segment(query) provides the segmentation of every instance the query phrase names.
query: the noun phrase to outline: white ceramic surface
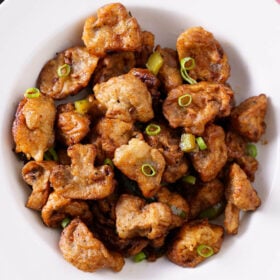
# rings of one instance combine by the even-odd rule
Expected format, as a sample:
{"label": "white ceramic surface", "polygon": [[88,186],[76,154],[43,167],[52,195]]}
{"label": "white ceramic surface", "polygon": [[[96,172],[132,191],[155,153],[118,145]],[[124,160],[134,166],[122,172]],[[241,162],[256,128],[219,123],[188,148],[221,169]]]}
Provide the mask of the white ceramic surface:
{"label": "white ceramic surface", "polygon": [[236,0],[232,1],[218,0],[188,0],[180,1],[148,0],[122,1],[138,19],[142,27],[153,32],[156,36],[157,43],[174,48],[177,35],[188,27],[200,25],[212,32],[221,43],[228,55],[232,70],[230,83],[235,92],[238,101],[263,92],[269,96],[269,106],[267,118],[267,132],[263,139],[268,141],[268,145],[259,145],[259,156],[260,166],[254,184],[262,199],[262,206],[255,213],[243,215],[238,236],[227,237],[219,254],[206,261],[195,269],[181,268],[162,258],[155,263],[143,262],[136,264],[128,260],[121,273],[114,273],[108,270],[97,272],[93,274],[80,271],[63,260],[57,245],[58,235],[54,230],[46,228],[35,213],[24,206],[28,193],[28,189],[20,178],[20,166],[12,152],[11,123],[16,106],[26,88],[33,86],[42,65],[58,51],[79,43],[84,20],[101,6],[112,1],[87,0],[49,0],[45,1],[33,0],[6,0],[0,6],[0,132],[0,226],[0,280],[65,279],[69,280],[104,279],[151,279],[156,280],[173,279],[214,279],[218,280],[225,279],[277,279],[279,274],[280,252],[278,243],[280,232],[279,124],[280,114],[280,4],[275,0]]}

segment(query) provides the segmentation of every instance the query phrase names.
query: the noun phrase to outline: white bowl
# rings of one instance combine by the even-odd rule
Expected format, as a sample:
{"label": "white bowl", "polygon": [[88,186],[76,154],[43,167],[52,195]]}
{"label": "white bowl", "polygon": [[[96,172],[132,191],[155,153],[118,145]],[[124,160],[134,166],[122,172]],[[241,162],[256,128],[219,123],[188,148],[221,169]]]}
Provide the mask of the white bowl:
{"label": "white bowl", "polygon": [[45,1],[27,0],[23,1],[7,0],[0,5],[0,92],[1,96],[0,109],[1,118],[0,159],[1,184],[0,189],[0,211],[1,219],[0,242],[0,280],[19,279],[104,279],[173,279],[214,279],[274,279],[278,272],[278,265],[280,261],[280,253],[278,246],[280,231],[279,127],[280,97],[279,67],[280,61],[280,6],[276,0],[244,1],[202,0],[168,1],[156,0],[122,1],[139,21],[143,29],[151,31],[156,35],[156,42],[166,47],[175,47],[176,37],[186,28],[199,25],[212,32],[222,45],[229,58],[232,69],[230,83],[236,94],[237,102],[250,96],[265,92],[269,98],[269,105],[267,117],[267,130],[263,139],[268,141],[267,145],[260,145],[258,158],[260,165],[254,185],[262,199],[262,206],[254,213],[249,213],[243,216],[238,236],[226,237],[220,253],[193,269],[179,267],[162,258],[153,263],[143,262],[135,264],[128,259],[121,273],[114,273],[108,270],[100,271],[93,274],[80,271],[65,261],[61,255],[57,245],[59,236],[58,231],[44,227],[38,214],[24,207],[29,191],[20,176],[21,163],[17,160],[13,152],[13,143],[11,135],[11,125],[17,104],[26,88],[34,86],[38,74],[44,63],[58,52],[68,47],[81,43],[81,34],[84,20],[91,15],[101,6],[112,1],[74,0],[51,0]]}

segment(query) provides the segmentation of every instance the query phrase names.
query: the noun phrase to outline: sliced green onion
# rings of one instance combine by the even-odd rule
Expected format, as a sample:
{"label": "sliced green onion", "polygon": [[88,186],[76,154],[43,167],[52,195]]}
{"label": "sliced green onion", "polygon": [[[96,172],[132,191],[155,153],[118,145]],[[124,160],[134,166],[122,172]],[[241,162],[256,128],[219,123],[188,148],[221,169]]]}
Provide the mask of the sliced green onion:
{"label": "sliced green onion", "polygon": [[146,254],[145,253],[141,251],[142,252],[140,252],[133,257],[133,261],[136,262],[140,262],[144,260],[145,258],[146,260]]}
{"label": "sliced green onion", "polygon": [[32,87],[33,88],[29,88],[25,91],[24,96],[27,98],[38,98],[41,94],[38,88]]}
{"label": "sliced green onion", "polygon": [[58,161],[58,156],[54,148],[52,147],[44,153],[44,160],[51,160]]}
{"label": "sliced green onion", "polygon": [[205,258],[207,258],[213,255],[214,253],[214,251],[212,247],[207,245],[201,244],[203,245],[199,245],[197,248],[197,253],[201,256]]}
{"label": "sliced green onion", "polygon": [[69,75],[71,70],[71,66],[68,64],[63,64],[63,65],[58,67],[57,69],[57,73],[59,77],[67,77]]}
{"label": "sliced green onion", "polygon": [[157,75],[159,71],[162,66],[164,61],[162,57],[158,51],[156,51],[150,55],[146,64],[147,69],[151,71],[154,75]]}
{"label": "sliced green onion", "polygon": [[184,152],[189,152],[193,151],[196,147],[195,136],[193,134],[187,133],[185,133],[181,135],[180,145],[179,143],[180,149]]}
{"label": "sliced green onion", "polygon": [[64,228],[71,222],[71,219],[67,217],[68,218],[64,218],[61,223],[61,227]]}
{"label": "sliced green onion", "polygon": [[198,217],[202,219],[202,218],[206,218],[210,220],[215,218],[219,216],[223,211],[225,207],[225,203],[223,202],[218,202],[218,203],[200,212],[200,213]]}
{"label": "sliced green onion", "polygon": [[254,158],[258,157],[257,156],[257,148],[254,144],[248,143],[246,146],[246,154]]}
{"label": "sliced green onion", "polygon": [[185,217],[186,219],[186,212],[183,210],[179,208],[174,205],[171,205],[170,208],[173,214],[178,216],[184,219]]}
{"label": "sliced green onion", "polygon": [[83,99],[81,100],[75,101],[74,104],[75,107],[75,111],[81,114],[85,114],[89,111],[90,107],[90,103],[88,99]]}
{"label": "sliced green onion", "polygon": [[155,176],[156,174],[156,172],[152,165],[148,164],[143,164],[141,168],[142,173],[146,176],[149,177]]}
{"label": "sliced green onion", "polygon": [[202,137],[198,137],[197,136],[196,141],[198,145],[200,150],[204,150],[207,149],[207,146],[203,138]]}
{"label": "sliced green onion", "polygon": [[104,161],[104,165],[108,165],[112,167],[113,169],[114,167],[113,161],[109,158],[106,158]]}
{"label": "sliced green onion", "polygon": [[191,175],[187,175],[182,177],[182,181],[193,185],[196,183],[196,177]]}
{"label": "sliced green onion", "polygon": [[[195,66],[195,60],[193,58],[189,57],[186,57],[180,60],[180,71],[182,78],[190,84],[194,84],[198,83],[194,79],[190,77],[187,71],[190,70],[192,70]],[[188,66],[186,66],[186,63],[189,63],[190,61],[190,65]]]}
{"label": "sliced green onion", "polygon": [[159,125],[153,124],[149,124],[146,128],[145,130],[146,134],[150,136],[154,136],[159,134],[161,130],[161,127]]}
{"label": "sliced green onion", "polygon": [[188,94],[185,94],[179,97],[178,100],[178,105],[181,107],[186,107],[190,105],[192,101],[192,97],[191,95],[187,93]]}

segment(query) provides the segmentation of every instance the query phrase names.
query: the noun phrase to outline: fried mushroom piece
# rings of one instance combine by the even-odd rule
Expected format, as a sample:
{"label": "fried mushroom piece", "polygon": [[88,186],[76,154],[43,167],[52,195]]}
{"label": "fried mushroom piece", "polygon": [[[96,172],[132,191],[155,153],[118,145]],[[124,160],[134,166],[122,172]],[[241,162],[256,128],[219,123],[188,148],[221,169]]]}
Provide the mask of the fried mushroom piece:
{"label": "fried mushroom piece", "polygon": [[[38,79],[38,87],[42,93],[55,99],[61,99],[65,98],[70,95],[74,95],[78,93],[81,89],[85,88],[88,84],[92,74],[96,67],[98,62],[98,58],[90,53],[85,47],[74,47],[66,50],[62,52],[58,53],[56,57],[50,60],[45,64],[40,73]],[[70,67],[70,73],[67,75],[63,73],[59,75],[59,68],[66,64]]]}
{"label": "fried mushroom piece", "polygon": [[225,134],[223,128],[213,124],[211,124],[206,127],[203,135],[202,136],[207,146],[207,149],[195,151],[189,154],[193,165],[195,169],[199,174],[200,177],[203,182],[207,182],[213,180],[218,174],[227,162],[227,148],[225,142]]}
{"label": "fried mushroom piece", "polygon": [[232,128],[244,137],[253,142],[258,142],[265,131],[266,126],[264,118],[266,114],[267,108],[267,98],[265,94],[259,94],[261,95],[251,97],[241,102],[238,106],[234,107],[231,113],[230,120]]}
{"label": "fried mushroom piece", "polygon": [[62,104],[57,107],[56,128],[56,134],[57,140],[66,146],[74,145],[80,142],[88,133],[90,129],[90,117],[86,114],[82,114],[76,111],[73,103],[66,104]]}
{"label": "fried mushroom piece", "polygon": [[208,246],[212,248],[214,254],[218,253],[221,247],[223,241],[223,237],[224,231],[222,226],[217,225],[209,223],[207,220],[198,220],[183,225],[180,229],[171,243],[167,251],[167,256],[170,261],[180,266],[185,267],[194,267],[205,260],[207,259],[198,253],[199,246]]}
{"label": "fried mushroom piece", "polygon": [[79,269],[88,272],[93,272],[99,269],[109,268],[116,272],[120,271],[124,264],[124,259],[119,253],[113,252],[108,251],[102,242],[98,240],[88,228],[80,219],[76,218],[63,230],[59,242],[59,247],[65,259]]}
{"label": "fried mushroom piece", "polygon": [[187,173],[188,169],[188,162],[179,146],[180,138],[177,132],[168,126],[163,123],[152,122],[152,125],[156,125],[160,126],[160,132],[156,135],[148,135],[146,132],[144,135],[145,139],[150,146],[159,150],[163,155],[165,159],[166,163],[166,168],[163,174],[163,181],[169,183],[173,183]]}
{"label": "fried mushroom piece", "polygon": [[[231,110],[231,104],[233,97],[233,91],[227,86],[222,84],[206,82],[201,82],[193,85],[186,84],[179,86],[168,93],[168,95],[163,104],[163,113],[172,128],[183,127],[187,133],[191,133],[197,135],[202,135],[206,124],[213,121],[217,118],[225,117],[229,115]],[[179,106],[179,98],[187,94],[191,95],[191,103],[187,106]]]}
{"label": "fried mushroom piece", "polygon": [[116,229],[118,234],[120,238],[131,238],[139,236],[146,237],[149,239],[155,239],[160,237],[165,236],[172,222],[172,216],[170,208],[166,204],[158,202],[154,202],[149,204],[145,204],[145,200],[133,195],[124,194],[119,197],[116,207]]}
{"label": "fried mushroom piece", "polygon": [[22,169],[22,176],[24,180],[27,184],[32,186],[32,192],[28,199],[26,205],[27,207],[35,210],[40,211],[47,201],[51,191],[49,179],[51,171],[57,164],[56,162],[52,161],[42,161],[40,162],[32,161],[27,162]]}
{"label": "fried mushroom piece", "polygon": [[196,218],[202,211],[210,207],[215,205],[223,200],[224,196],[224,186],[220,180],[216,179],[213,180],[209,182],[203,183],[202,183],[198,190],[191,198],[189,202],[190,204],[190,215],[192,219]]}
{"label": "fried mushroom piece", "polygon": [[256,191],[251,184],[247,177],[245,173],[238,164],[234,163],[230,167],[228,176],[229,180],[225,190],[226,199],[233,204],[239,209],[243,211],[253,211],[257,209],[261,205],[261,201]]}
{"label": "fried mushroom piece", "polygon": [[108,118],[118,119],[127,122],[133,122],[135,121],[146,122],[152,119],[154,115],[152,107],[152,99],[150,93],[144,83],[133,75],[131,73],[112,78],[105,82],[100,84],[96,84],[93,89],[96,98],[100,103],[103,106],[107,108],[105,116]]}
{"label": "fried mushroom piece", "polygon": [[162,187],[157,193],[155,196],[158,202],[164,203],[170,207],[172,214],[172,221],[170,227],[170,229],[177,227],[179,227],[185,222],[188,220],[190,209],[188,202],[180,195],[178,193],[172,192],[165,187]]}
{"label": "fried mushroom piece", "polygon": [[13,138],[16,146],[14,150],[18,153],[24,153],[27,159],[33,158],[37,161],[43,161],[44,152],[53,146],[54,142],[54,126],[56,110],[55,105],[52,99],[48,97],[41,94],[38,98],[25,98],[19,103],[13,123],[12,130]]}
{"label": "fried mushroom piece", "polygon": [[115,186],[113,169],[108,165],[103,165],[98,167],[94,167],[94,163],[96,155],[96,149],[94,145],[90,144],[83,145],[81,144],[75,144],[67,149],[68,155],[71,159],[71,166],[60,165],[53,169],[50,177],[50,181],[55,191],[59,194],[67,198],[88,200],[89,199],[102,199],[113,193]]}
{"label": "fried mushroom piece", "polygon": [[52,192],[49,196],[47,202],[42,209],[41,216],[44,223],[49,227],[55,228],[60,227],[62,221],[66,218],[74,218],[78,217],[86,223],[90,223],[92,220],[92,214],[87,203],[85,201],[75,200],[63,197],[55,192]]}
{"label": "fried mushroom piece", "polygon": [[236,207],[233,203],[229,202],[228,202],[226,206],[224,214],[225,214],[224,221],[224,228],[226,233],[229,234],[234,235],[238,233],[239,223],[239,219],[240,209]]}
{"label": "fried mushroom piece", "polygon": [[213,34],[207,31],[201,27],[193,27],[188,29],[178,36],[176,45],[179,57],[180,60],[186,57],[192,57],[195,61],[195,66],[192,70],[188,71],[189,75],[195,80],[200,81],[208,81],[221,83],[225,83],[230,75],[230,67],[228,63],[228,59],[221,46],[218,41],[214,38]]}
{"label": "fried mushroom piece", "polygon": [[142,34],[141,29],[136,19],[130,15],[130,14],[122,4],[118,3],[112,3],[102,7],[97,10],[97,16],[90,16],[85,22],[83,32],[82,39],[87,48],[93,53],[98,56],[104,56],[106,53],[114,51],[135,51],[141,49],[142,39]]}
{"label": "fried mushroom piece", "polygon": [[142,193],[145,197],[152,197],[159,190],[161,186],[160,184],[165,167],[165,161],[160,151],[149,146],[145,141],[136,138],[132,138],[127,145],[123,145],[115,150],[113,161],[114,165],[124,174],[129,178],[137,182]]}
{"label": "fried mushroom piece", "polygon": [[163,64],[158,73],[158,77],[166,93],[180,85],[184,84],[183,83],[182,77],[180,73],[180,67],[178,59],[178,55],[176,51],[170,48],[162,48],[158,45],[154,51],[158,51],[163,59]]}

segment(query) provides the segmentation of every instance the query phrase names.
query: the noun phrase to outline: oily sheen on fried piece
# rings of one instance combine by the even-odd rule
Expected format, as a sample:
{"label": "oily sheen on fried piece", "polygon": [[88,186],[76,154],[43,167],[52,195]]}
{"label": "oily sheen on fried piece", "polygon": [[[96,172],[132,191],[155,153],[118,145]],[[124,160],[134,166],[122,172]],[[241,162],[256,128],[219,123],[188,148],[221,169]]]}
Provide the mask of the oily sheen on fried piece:
{"label": "oily sheen on fried piece", "polygon": [[[87,86],[93,72],[97,66],[98,58],[90,53],[85,47],[73,47],[61,52],[54,58],[50,60],[45,64],[40,73],[38,79],[38,87],[42,93],[55,99],[61,99],[65,98],[70,95],[74,95]],[[58,74],[58,68],[66,64],[70,65],[70,71],[69,75],[60,77]]]}
{"label": "oily sheen on fried piece", "polygon": [[179,57],[180,60],[186,57],[190,57],[194,59],[195,63],[195,67],[191,70],[189,72],[190,77],[198,81],[206,81],[222,83],[226,82],[230,75],[230,67],[228,63],[228,59],[219,42],[216,40],[211,32],[209,32],[201,27],[193,27],[188,29],[178,36],[176,45]]}
{"label": "oily sheen on fried piece", "polygon": [[76,218],[63,230],[59,242],[59,247],[65,259],[79,269],[85,271],[89,272],[93,272],[99,269],[109,268],[116,272],[120,271],[124,264],[124,260],[122,256],[118,253],[114,252],[110,252],[101,241],[94,237],[93,233],[89,230],[85,224],[78,218]]}
{"label": "oily sheen on fried piece", "polygon": [[15,150],[18,153],[24,153],[27,159],[33,158],[37,161],[43,161],[44,152],[53,146],[54,142],[54,128],[55,116],[56,112],[55,105],[52,99],[41,94],[38,98],[25,98],[20,102],[18,106],[13,124],[12,131],[14,141],[16,145]]}

